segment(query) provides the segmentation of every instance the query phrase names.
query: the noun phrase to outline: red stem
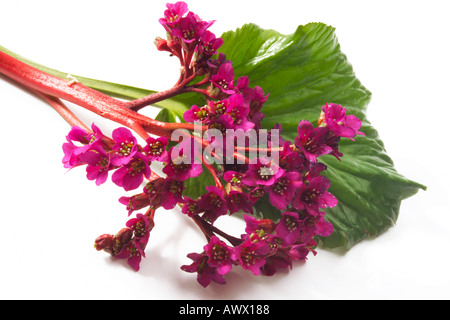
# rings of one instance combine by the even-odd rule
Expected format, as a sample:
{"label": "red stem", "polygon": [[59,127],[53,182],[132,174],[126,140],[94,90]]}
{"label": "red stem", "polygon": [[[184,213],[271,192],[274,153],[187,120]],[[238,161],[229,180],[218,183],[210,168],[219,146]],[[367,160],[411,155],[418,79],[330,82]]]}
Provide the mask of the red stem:
{"label": "red stem", "polygon": [[81,84],[77,82],[73,83],[67,80],[56,77],[39,70],[24,63],[3,52],[0,51],[0,72],[12,79],[25,86],[45,94],[63,99],[85,108],[105,118],[116,122],[130,128],[139,124],[146,131],[153,134],[170,138],[173,131],[177,129],[181,129],[194,130],[194,124],[167,123],[151,119],[127,108],[125,103]]}

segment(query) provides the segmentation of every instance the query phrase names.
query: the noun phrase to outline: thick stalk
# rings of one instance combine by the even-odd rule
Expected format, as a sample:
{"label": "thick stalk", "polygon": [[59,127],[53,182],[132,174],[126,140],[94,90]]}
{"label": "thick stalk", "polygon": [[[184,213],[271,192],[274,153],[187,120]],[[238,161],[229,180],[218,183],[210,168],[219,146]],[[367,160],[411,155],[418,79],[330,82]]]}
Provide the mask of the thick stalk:
{"label": "thick stalk", "polygon": [[149,133],[170,138],[173,131],[177,129],[181,129],[194,130],[194,125],[190,124],[166,123],[151,119],[127,108],[124,102],[113,98],[100,92],[68,79],[64,79],[53,76],[28,65],[16,59],[5,53],[0,51],[0,73],[1,73],[23,85],[41,93],[62,99],[71,102],[87,109],[107,119],[111,120],[127,127],[133,128],[133,126],[139,125]]}

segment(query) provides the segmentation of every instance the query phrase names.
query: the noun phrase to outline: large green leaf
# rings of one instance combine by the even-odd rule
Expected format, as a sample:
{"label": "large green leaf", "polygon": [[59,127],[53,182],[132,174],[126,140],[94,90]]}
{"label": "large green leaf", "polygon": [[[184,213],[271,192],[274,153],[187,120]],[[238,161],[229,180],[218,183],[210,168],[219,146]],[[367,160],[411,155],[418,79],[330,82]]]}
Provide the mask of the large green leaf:
{"label": "large green leaf", "polygon": [[326,103],[338,103],[347,108],[349,114],[354,114],[362,120],[362,130],[366,136],[360,136],[354,141],[341,141],[340,150],[344,155],[341,162],[330,155],[319,159],[329,167],[325,175],[332,181],[330,190],[339,200],[338,207],[327,210],[327,218],[333,223],[335,230],[332,236],[322,239],[323,246],[330,248],[341,248],[348,249],[366,237],[379,235],[393,225],[397,220],[401,201],[415,194],[420,188],[425,189],[422,185],[405,178],[395,170],[393,163],[387,154],[377,132],[367,120],[365,112],[372,94],[357,79],[346,57],[341,51],[333,28],[320,23],[312,23],[299,27],[293,35],[284,35],[272,30],[264,30],[253,24],[246,25],[234,32],[228,32],[223,35],[225,44],[221,49],[233,63],[236,76],[249,76],[251,86],[261,86],[270,96],[263,109],[266,116],[263,122],[264,128],[270,128],[279,122],[283,127],[282,136],[286,139],[293,141],[299,121],[305,119],[316,123],[322,106]]}

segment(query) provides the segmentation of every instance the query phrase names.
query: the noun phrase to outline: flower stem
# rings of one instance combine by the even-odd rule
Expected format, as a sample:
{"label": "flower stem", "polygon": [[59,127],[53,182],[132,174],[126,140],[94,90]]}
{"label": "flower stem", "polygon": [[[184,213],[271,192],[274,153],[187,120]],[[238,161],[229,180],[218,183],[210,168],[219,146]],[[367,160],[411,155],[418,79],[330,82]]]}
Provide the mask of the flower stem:
{"label": "flower stem", "polygon": [[12,79],[25,86],[46,95],[59,98],[74,103],[95,113],[105,118],[113,121],[130,128],[140,125],[147,133],[170,138],[173,131],[177,129],[181,129],[194,130],[194,125],[186,123],[167,123],[155,120],[140,114],[128,108],[125,103],[100,92],[85,86],[80,83],[50,75],[31,66],[1,51],[0,52],[0,72]]}

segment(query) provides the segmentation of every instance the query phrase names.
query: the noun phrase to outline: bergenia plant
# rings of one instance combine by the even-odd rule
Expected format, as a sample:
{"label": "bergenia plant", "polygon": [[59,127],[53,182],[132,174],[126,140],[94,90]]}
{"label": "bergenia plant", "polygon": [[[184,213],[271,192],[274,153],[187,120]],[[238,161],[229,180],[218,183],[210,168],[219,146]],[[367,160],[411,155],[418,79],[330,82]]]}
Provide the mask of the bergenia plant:
{"label": "bergenia plant", "polygon": [[[215,20],[204,20],[189,9],[185,2],[167,4],[160,22],[167,36],[155,39],[156,48],[171,55],[179,62],[181,72],[173,87],[165,91],[153,92],[104,82],[65,74],[37,65],[0,47],[0,72],[28,88],[49,102],[71,126],[62,147],[62,165],[75,173],[84,170],[87,178],[99,186],[109,181],[125,192],[117,204],[129,218],[117,233],[99,235],[94,246],[118,259],[125,259],[137,272],[145,257],[157,211],[180,207],[179,213],[194,221],[205,238],[204,248],[193,248],[181,270],[195,274],[199,283],[205,287],[214,282],[224,285],[226,275],[235,268],[243,268],[251,274],[271,276],[280,270],[290,270],[295,262],[316,255],[318,246],[347,249],[368,236],[380,234],[396,220],[400,201],[425,187],[407,179],[396,172],[375,131],[363,113],[371,95],[358,81],[335,40],[332,28],[321,24],[302,25],[293,35],[285,36],[250,24],[218,38],[211,30]],[[67,108],[63,100],[76,104],[120,125],[107,137],[95,123],[85,124]],[[243,218],[243,228],[230,235],[218,228],[216,221],[236,214]],[[150,106],[163,108],[155,120],[137,111]]]}

